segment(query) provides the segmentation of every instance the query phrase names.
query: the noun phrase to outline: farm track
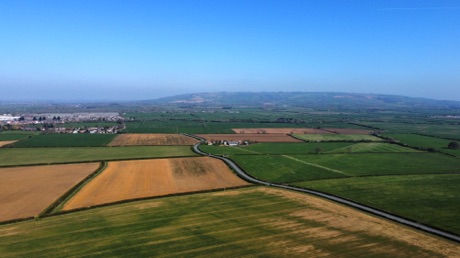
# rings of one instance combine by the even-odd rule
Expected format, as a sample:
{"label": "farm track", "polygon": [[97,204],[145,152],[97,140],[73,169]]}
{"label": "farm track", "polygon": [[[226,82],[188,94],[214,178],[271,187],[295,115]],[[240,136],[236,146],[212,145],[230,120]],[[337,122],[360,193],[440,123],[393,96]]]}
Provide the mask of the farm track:
{"label": "farm track", "polygon": [[206,140],[201,137],[187,134],[184,135],[193,137],[201,141],[193,146],[193,151],[201,155],[207,156],[222,160],[228,165],[242,178],[252,183],[268,186],[272,186],[284,189],[311,194],[317,196],[351,207],[355,208],[380,217],[391,220],[398,223],[432,234],[460,243],[460,236],[432,227],[422,224],[416,222],[393,214],[377,209],[340,197],[314,190],[279,184],[269,182],[257,179],[247,174],[244,170],[231,160],[227,158],[218,156],[200,151],[199,146]]}

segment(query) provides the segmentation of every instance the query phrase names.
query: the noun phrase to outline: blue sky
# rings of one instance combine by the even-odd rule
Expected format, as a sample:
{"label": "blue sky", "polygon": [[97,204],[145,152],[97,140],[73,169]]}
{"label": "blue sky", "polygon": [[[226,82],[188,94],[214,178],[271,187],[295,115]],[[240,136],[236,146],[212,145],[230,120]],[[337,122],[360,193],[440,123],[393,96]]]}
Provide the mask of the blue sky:
{"label": "blue sky", "polygon": [[200,0],[127,0],[123,1],[81,0],[55,1],[29,0],[6,1],[0,1],[0,100],[26,99],[103,100],[125,100],[150,99],[184,93],[226,91],[330,91],[403,95],[428,98],[460,100],[460,1],[424,1],[358,0],[336,1],[324,0],[312,1]]}

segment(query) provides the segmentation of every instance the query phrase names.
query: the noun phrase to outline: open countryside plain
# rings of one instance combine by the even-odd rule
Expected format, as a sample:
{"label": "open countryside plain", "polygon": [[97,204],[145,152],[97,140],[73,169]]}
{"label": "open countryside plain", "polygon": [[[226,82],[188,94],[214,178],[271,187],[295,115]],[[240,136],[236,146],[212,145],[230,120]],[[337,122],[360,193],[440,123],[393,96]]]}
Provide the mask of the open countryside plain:
{"label": "open countryside plain", "polygon": [[100,257],[140,257],[145,256],[162,257],[326,257],[454,257],[460,253],[459,245],[365,214],[361,212],[314,197],[299,193],[262,187],[253,187],[241,189],[141,201],[83,211],[75,213],[45,218],[38,221],[30,221],[0,226],[0,257],[67,257],[71,256]]}
{"label": "open countryside plain", "polygon": [[64,205],[63,210],[68,210],[115,202],[123,200],[180,193],[215,189],[248,185],[250,184],[242,180],[232,173],[229,169],[222,161],[206,157],[200,157],[198,158],[184,158],[131,161],[109,162],[108,167],[99,175],[84,187],[71,199]]}
{"label": "open countryside plain", "polygon": [[86,177],[97,170],[100,164],[98,163],[86,163],[84,164],[76,164],[56,165],[42,166],[22,167],[0,168],[0,198],[1,202],[0,217],[0,221],[5,221],[36,216],[67,191]]}
{"label": "open countryside plain", "polygon": [[173,146],[182,145],[192,145],[198,142],[196,139],[179,134],[120,134],[107,145],[112,146],[131,146],[154,145],[175,145]]}

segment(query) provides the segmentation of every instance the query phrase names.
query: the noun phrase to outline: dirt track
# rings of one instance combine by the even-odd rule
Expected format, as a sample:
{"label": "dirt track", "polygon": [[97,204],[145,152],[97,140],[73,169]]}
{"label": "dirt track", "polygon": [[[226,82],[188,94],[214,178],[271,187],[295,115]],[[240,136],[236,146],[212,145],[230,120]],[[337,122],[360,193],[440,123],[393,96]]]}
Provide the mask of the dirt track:
{"label": "dirt track", "polygon": [[197,140],[183,135],[177,134],[120,134],[107,145],[109,146],[141,146],[150,145],[148,146],[155,145],[172,145],[176,146],[185,145],[192,145],[198,142]]}
{"label": "dirt track", "polygon": [[0,221],[4,221],[21,218],[31,217],[37,215],[68,190],[87,176],[93,172],[99,167],[99,163],[88,163],[84,164],[53,165],[45,166],[35,166],[8,168],[0,168]]}
{"label": "dirt track", "polygon": [[89,183],[68,202],[64,205],[63,210],[67,210],[130,199],[154,196],[159,196],[171,194],[238,186],[250,184],[242,180],[232,173],[222,161],[206,157],[200,157],[198,158],[156,159],[151,160],[133,161],[110,162],[106,170]]}

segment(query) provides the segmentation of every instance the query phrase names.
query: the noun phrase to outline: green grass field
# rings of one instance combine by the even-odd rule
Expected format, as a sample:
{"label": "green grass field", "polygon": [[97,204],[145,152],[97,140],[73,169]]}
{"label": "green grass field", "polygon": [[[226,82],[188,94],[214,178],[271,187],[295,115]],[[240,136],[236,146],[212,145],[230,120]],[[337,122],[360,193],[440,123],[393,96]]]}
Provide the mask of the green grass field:
{"label": "green grass field", "polygon": [[326,168],[304,163],[304,162],[290,158],[292,156],[283,156],[275,155],[277,156],[259,155],[235,155],[230,157],[251,175],[256,178],[272,182],[283,183],[308,180],[312,180],[330,178],[346,177],[347,175],[330,170]]}
{"label": "green grass field", "polygon": [[419,135],[413,134],[388,134],[387,137],[391,137],[401,142],[410,146],[417,147],[428,148],[432,148],[436,150],[454,155],[460,157],[460,149],[455,150],[447,148],[447,147],[451,140]]}
{"label": "green grass field", "polygon": [[[83,211],[70,214],[0,226],[0,257],[7,257],[245,257],[306,257],[317,256],[354,257],[435,257],[441,255],[427,248],[423,248],[389,236],[375,234],[366,229],[358,231],[357,219],[347,218],[338,226],[334,224],[336,214],[318,205],[266,191],[258,186],[244,189],[215,193],[200,194],[135,202]],[[329,219],[304,216],[299,215],[313,211],[325,215]]]}
{"label": "green grass field", "polygon": [[396,123],[391,120],[387,122],[361,122],[364,124],[384,129],[385,133],[396,134],[418,133],[432,135],[440,137],[444,137],[458,139],[460,140],[459,129],[459,125],[448,124],[438,123],[433,123],[427,124],[419,123],[418,119],[414,120],[409,120],[409,122],[403,121],[406,123]]}
{"label": "green grass field", "polygon": [[0,132],[0,141],[1,141],[22,140],[32,136],[37,134],[39,134],[34,132],[16,131],[2,131],[4,132]]}
{"label": "green grass field", "polygon": [[372,142],[374,143],[356,143],[352,145],[345,147],[336,149],[329,151],[325,151],[325,153],[392,153],[415,152],[420,152],[420,151],[409,148],[404,147],[394,144]]}
{"label": "green grass field", "polygon": [[304,155],[292,156],[302,161],[315,164],[344,172],[352,176],[378,175],[417,174],[455,173],[460,173],[460,160],[454,157],[436,153],[427,153],[421,152],[419,153],[372,153],[350,154],[331,154],[309,155]]}
{"label": "green grass field", "polygon": [[131,159],[140,158],[153,158],[164,157],[187,156],[197,156],[188,146],[135,146],[131,147],[90,147],[68,148],[0,148],[0,166],[6,166],[32,164],[42,164],[57,163],[78,162],[109,160]]}
{"label": "green grass field", "polygon": [[131,122],[126,122],[126,128],[123,132],[132,133],[177,133],[201,134],[234,133],[231,128],[273,128],[294,127],[300,127],[299,125],[295,125],[280,123],[259,123],[255,122],[253,123],[231,122],[213,122],[201,121],[198,117],[194,120],[165,120],[153,121]]}
{"label": "green grass field", "polygon": [[420,175],[398,176],[389,176],[358,178],[351,178],[332,180],[322,180],[309,182],[295,183],[296,186],[304,187],[314,189],[344,197],[367,205],[388,211],[420,222],[438,227],[455,233],[460,235],[460,223],[458,219],[460,208],[460,193],[459,189],[460,181],[460,175]]}
{"label": "green grass field", "polygon": [[203,151],[215,154],[223,154],[227,155],[232,154],[308,154],[315,153],[315,147],[321,147],[323,151],[332,151],[338,149],[345,148],[354,144],[355,143],[331,142],[326,143],[262,143],[252,144],[247,146],[231,147],[209,146],[205,145],[199,146]]}
{"label": "green grass field", "polygon": [[377,137],[371,135],[353,134],[294,134],[293,136],[296,138],[303,140],[312,142],[333,141],[371,141],[376,142],[383,141],[383,140]]}
{"label": "green grass field", "polygon": [[14,144],[14,147],[87,147],[104,146],[110,142],[117,134],[45,134],[43,135],[36,135]]}

